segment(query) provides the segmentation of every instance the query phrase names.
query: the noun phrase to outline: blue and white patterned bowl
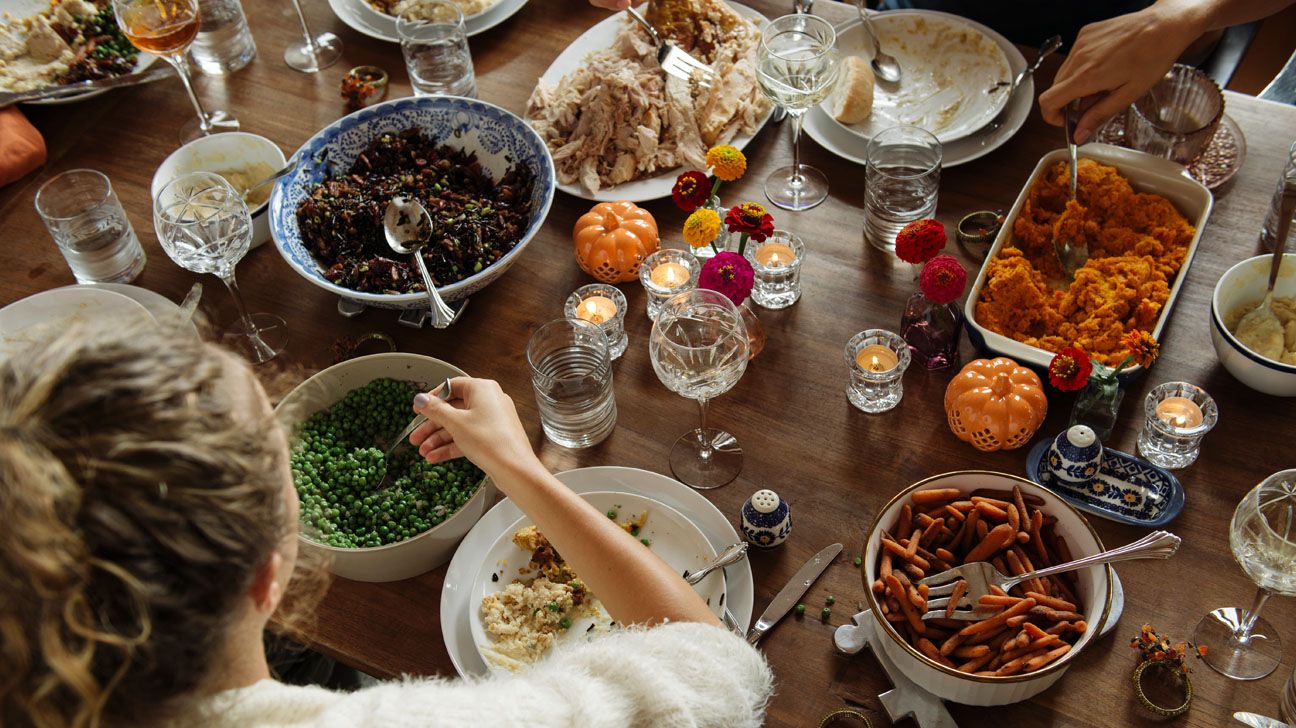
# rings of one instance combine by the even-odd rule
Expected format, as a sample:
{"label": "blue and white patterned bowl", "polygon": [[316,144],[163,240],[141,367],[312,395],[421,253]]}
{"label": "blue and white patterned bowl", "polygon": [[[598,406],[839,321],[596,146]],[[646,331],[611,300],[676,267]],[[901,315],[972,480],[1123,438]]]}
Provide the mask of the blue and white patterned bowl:
{"label": "blue and white patterned bowl", "polygon": [[529,223],[517,245],[490,266],[459,282],[437,287],[442,298],[449,302],[464,299],[493,282],[517,259],[545,220],[554,196],[555,174],[551,156],[544,142],[522,119],[499,107],[473,99],[448,96],[426,96],[395,99],[356,111],[323,128],[304,144],[294,156],[302,161],[296,170],[277,181],[270,202],[270,225],[276,248],[292,268],[310,282],[337,295],[375,308],[412,309],[427,307],[427,296],[420,292],[404,294],[376,294],[357,291],[331,283],[300,238],[295,212],[300,202],[308,196],[310,186],[324,179],[331,169],[344,171],[379,134],[400,132],[414,125],[441,143],[476,155],[483,168],[495,179],[500,179],[511,165],[519,163],[529,168],[534,176]]}

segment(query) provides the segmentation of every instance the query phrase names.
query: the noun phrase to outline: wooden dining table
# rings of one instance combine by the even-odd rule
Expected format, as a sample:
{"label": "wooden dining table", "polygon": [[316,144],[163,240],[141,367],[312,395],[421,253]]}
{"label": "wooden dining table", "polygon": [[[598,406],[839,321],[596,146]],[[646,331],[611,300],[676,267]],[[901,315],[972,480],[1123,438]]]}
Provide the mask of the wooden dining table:
{"label": "wooden dining table", "polygon": [[[778,683],[766,717],[769,726],[813,726],[830,710],[855,706],[881,727],[890,723],[877,698],[890,684],[869,652],[847,657],[833,650],[832,635],[865,601],[860,573],[852,562],[878,509],[909,483],[936,474],[973,468],[1023,475],[1027,448],[984,453],[957,439],[947,426],[941,398],[955,371],[908,368],[900,406],[883,414],[865,414],[847,403],[844,345],[853,334],[867,328],[897,329],[903,305],[917,287],[912,268],[863,240],[863,167],[836,157],[803,137],[801,159],[827,173],[832,190],[826,203],[802,213],[773,210],[777,225],[801,236],[807,248],[800,302],[782,311],[758,310],[768,339],[738,384],[711,404],[712,421],[735,435],[746,453],[739,479],[704,495],[737,526],[741,505],[759,488],[775,489],[793,509],[795,527],[785,545],[749,551],[757,615],[804,561],[827,544],[841,541],[846,550],[804,597],[807,615],[787,617],[760,643]],[[1161,357],[1146,375],[1129,383],[1109,447],[1135,453],[1145,394],[1160,382],[1183,380],[1205,387],[1218,403],[1219,419],[1196,463],[1176,473],[1186,492],[1186,506],[1169,528],[1184,539],[1178,555],[1167,561],[1135,561],[1116,567],[1125,589],[1124,613],[1114,633],[1085,648],[1059,683],[1029,701],[998,707],[948,706],[963,726],[1126,726],[1157,722],[1136,700],[1130,676],[1138,660],[1128,644],[1143,623],[1183,640],[1212,608],[1250,605],[1255,587],[1234,561],[1229,548],[1229,519],[1242,496],[1269,474],[1294,466],[1293,402],[1247,389],[1222,368],[1210,343],[1209,305],[1215,282],[1235,262],[1262,253],[1257,236],[1296,129],[1296,108],[1228,92],[1226,110],[1246,136],[1246,160],[1234,179],[1216,191],[1214,208],[1161,341]],[[302,375],[333,363],[338,340],[381,331],[402,350],[438,357],[480,377],[495,378],[513,396],[536,451],[552,471],[613,464],[669,474],[667,456],[676,437],[697,425],[697,406],[664,387],[650,366],[644,292],[637,282],[625,284],[629,348],[614,365],[618,423],[610,438],[590,449],[565,449],[543,439],[523,351],[531,331],[560,315],[568,292],[590,281],[573,259],[571,230],[591,203],[559,192],[542,228],[506,276],[473,296],[463,319],[447,330],[402,327],[391,311],[369,310],[354,319],[338,315],[336,298],[293,272],[271,243],[252,250],[237,269],[250,310],[276,313],[290,322],[291,342],[273,367]],[[149,184],[156,167],[177,147],[178,129],[193,113],[176,79],[168,79],[68,105],[23,107],[48,142],[50,160],[41,170],[0,191],[0,305],[75,281],[32,206],[37,186],[53,175],[72,168],[94,168],[108,174],[149,257],[137,284],[178,301],[197,280],[207,285],[201,310],[218,325],[234,318],[234,303],[215,279],[187,272],[170,261],[159,247],[151,221]],[[338,21],[324,0],[303,0],[313,29],[337,33],[345,47],[339,63],[314,75],[294,72],[282,61],[283,48],[301,32],[288,0],[244,2],[260,55],[250,66],[225,78],[199,77],[198,92],[210,107],[234,111],[244,130],[268,137],[289,153],[345,112],[338,84],[349,67],[373,63],[391,72],[391,98],[411,94],[398,45],[363,36]],[[438,616],[445,567],[394,584],[334,580],[307,638],[315,649],[374,676],[454,675]],[[480,98],[521,114],[541,72],[573,39],[606,15],[579,0],[559,4],[535,0],[501,26],[470,39]],[[967,212],[1011,206],[1040,157],[1062,145],[1062,134],[1033,112],[1019,132],[1002,147],[977,160],[941,170],[938,217],[950,229]],[[1276,716],[1280,691],[1296,665],[1296,603],[1272,599],[1263,614],[1285,640],[1284,662],[1272,676],[1253,682],[1231,681],[1201,663],[1194,664],[1194,705],[1177,726],[1225,726],[1236,709]],[[724,201],[761,200],[765,175],[790,161],[790,123],[769,123],[746,149],[750,166],[743,180],[725,186]],[[665,245],[681,247],[683,214],[667,199],[643,202],[657,217]],[[1049,389],[1049,413],[1036,439],[1052,436],[1066,427],[1074,396]],[[1108,546],[1134,541],[1147,531],[1095,517],[1088,519]],[[951,240],[946,250],[975,272],[984,251],[965,249]],[[820,1],[815,11],[838,23],[853,16],[849,6]],[[790,3],[750,0],[768,18],[790,11]],[[1035,93],[1046,87],[1060,63],[1053,57],[1036,76]],[[837,601],[829,618],[816,616],[830,594]],[[963,362],[979,355],[965,339],[960,348]]]}

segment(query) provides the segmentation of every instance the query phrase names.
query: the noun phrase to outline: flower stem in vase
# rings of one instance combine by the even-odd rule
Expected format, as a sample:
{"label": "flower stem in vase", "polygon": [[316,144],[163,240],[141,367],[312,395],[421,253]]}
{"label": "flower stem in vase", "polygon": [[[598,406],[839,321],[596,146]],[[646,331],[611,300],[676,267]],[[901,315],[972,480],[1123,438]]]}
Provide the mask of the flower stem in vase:
{"label": "flower stem in vase", "polygon": [[929,370],[949,368],[958,362],[958,344],[963,324],[963,315],[955,303],[938,304],[919,291],[913,294],[908,301],[901,319],[900,332],[912,354],[915,361]]}
{"label": "flower stem in vase", "polygon": [[1086,425],[1094,431],[1100,441],[1105,441],[1111,436],[1118,414],[1119,407],[1124,393],[1115,377],[1107,378],[1095,374],[1077,396],[1071,412],[1070,425]]}

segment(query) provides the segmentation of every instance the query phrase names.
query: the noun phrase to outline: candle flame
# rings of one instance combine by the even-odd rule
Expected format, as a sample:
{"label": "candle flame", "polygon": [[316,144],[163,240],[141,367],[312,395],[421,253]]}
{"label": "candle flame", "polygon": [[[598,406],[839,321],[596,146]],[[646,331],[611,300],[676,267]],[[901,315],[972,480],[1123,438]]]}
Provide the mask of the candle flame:
{"label": "candle flame", "polygon": [[597,304],[593,301],[586,301],[584,304],[584,308],[587,320],[597,324],[604,322],[604,317],[599,313]]}

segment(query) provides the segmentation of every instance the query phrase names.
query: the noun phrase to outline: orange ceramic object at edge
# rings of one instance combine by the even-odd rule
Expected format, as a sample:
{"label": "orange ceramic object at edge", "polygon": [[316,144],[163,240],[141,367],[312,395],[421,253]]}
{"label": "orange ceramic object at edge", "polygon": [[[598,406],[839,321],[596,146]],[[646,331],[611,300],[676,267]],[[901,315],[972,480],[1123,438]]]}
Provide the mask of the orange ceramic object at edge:
{"label": "orange ceramic object at edge", "polygon": [[602,283],[613,284],[636,280],[643,260],[658,249],[659,237],[657,225],[651,213],[628,201],[597,203],[576,221],[573,232],[576,259],[582,270]]}
{"label": "orange ceramic object at edge", "polygon": [[1018,448],[1030,441],[1047,414],[1047,398],[1039,378],[1034,372],[1018,365],[1013,359],[1002,357],[993,359],[980,359],[969,362],[949,384],[943,399],[949,426],[957,437],[983,451]]}

